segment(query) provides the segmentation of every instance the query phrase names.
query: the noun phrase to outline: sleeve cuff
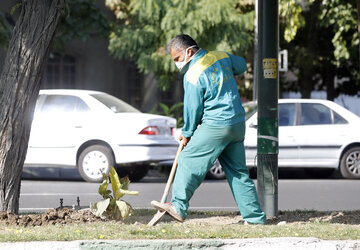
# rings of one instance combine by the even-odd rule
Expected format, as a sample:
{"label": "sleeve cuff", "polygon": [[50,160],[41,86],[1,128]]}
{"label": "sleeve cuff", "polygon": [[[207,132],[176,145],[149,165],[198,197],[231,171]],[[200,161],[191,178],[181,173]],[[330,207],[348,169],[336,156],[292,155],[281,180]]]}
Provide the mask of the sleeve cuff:
{"label": "sleeve cuff", "polygon": [[188,137],[187,138],[192,136],[193,135],[193,131],[186,131],[182,130],[182,134],[184,137]]}

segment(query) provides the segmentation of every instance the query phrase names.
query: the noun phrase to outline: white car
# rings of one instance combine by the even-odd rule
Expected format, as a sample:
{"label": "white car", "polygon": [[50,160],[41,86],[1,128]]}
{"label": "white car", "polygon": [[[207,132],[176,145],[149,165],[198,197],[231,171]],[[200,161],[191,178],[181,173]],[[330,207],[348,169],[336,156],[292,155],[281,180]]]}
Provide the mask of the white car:
{"label": "white car", "polygon": [[108,172],[111,165],[116,166],[121,175],[129,174],[130,180],[138,180],[146,175],[149,164],[174,159],[178,145],[172,134],[177,122],[174,118],[157,115],[142,113],[128,104],[113,96],[102,92],[81,90],[41,90],[37,102],[33,119],[27,154],[24,166],[60,166],[77,167],[84,180],[91,182],[98,182],[102,180],[102,172]]}
{"label": "white car", "polygon": [[[360,118],[356,115],[339,105],[331,101],[310,99],[280,99],[278,107],[279,135],[279,145],[278,164],[279,168],[285,167],[296,168],[303,168],[312,172],[323,170],[330,174],[336,170],[343,178],[360,179]],[[243,104],[246,112],[246,133],[245,137],[246,163],[249,168],[255,168],[257,163],[256,159],[257,151],[257,104],[253,102]],[[215,161],[215,164],[209,172],[210,176],[214,178],[224,178],[225,176],[219,163]]]}

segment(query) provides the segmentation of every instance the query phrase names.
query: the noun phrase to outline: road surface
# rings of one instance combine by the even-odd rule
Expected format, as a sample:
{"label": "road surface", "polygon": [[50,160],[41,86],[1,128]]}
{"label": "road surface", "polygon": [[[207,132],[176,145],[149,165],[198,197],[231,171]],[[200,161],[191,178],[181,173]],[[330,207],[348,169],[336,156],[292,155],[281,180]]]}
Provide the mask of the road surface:
{"label": "road surface", "polygon": [[[279,179],[279,210],[293,210],[300,209],[325,211],[340,210],[360,210],[360,204],[359,194],[360,188],[360,180],[328,179]],[[60,206],[60,199],[63,199],[63,206],[78,205],[77,198],[78,196],[80,201],[80,206],[88,206],[102,198],[97,192],[99,184],[95,183],[88,183],[81,181],[60,181],[38,180],[22,180],[20,199],[20,212],[33,211],[41,211]],[[209,210],[238,210],[232,196],[226,180],[216,181],[212,181],[206,180],[195,193],[190,203],[190,209]],[[142,182],[130,183],[130,190],[139,191],[139,196],[124,196],[123,199],[128,202],[135,208],[150,208],[150,200],[160,200],[166,183],[166,178],[154,177],[146,177]]]}

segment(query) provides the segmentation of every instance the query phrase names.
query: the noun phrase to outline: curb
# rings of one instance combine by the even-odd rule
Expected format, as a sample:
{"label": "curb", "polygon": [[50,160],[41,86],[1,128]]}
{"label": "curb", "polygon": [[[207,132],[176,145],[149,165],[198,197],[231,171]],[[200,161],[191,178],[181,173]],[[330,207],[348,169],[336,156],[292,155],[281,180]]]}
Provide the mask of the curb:
{"label": "curb", "polygon": [[7,250],[32,250],[47,249],[58,250],[62,249],[71,250],[92,250],[133,249],[137,250],[150,249],[167,249],[171,250],[190,249],[225,249],[223,250],[233,249],[258,250],[256,249],[268,250],[272,249],[281,250],[300,250],[304,249],[309,250],[315,249],[332,250],[342,249],[343,250],[360,250],[360,240],[323,240],[315,238],[286,237],[282,238],[264,238],[242,239],[217,240],[213,239],[206,240],[202,239],[188,240],[187,239],[181,240],[95,240],[75,241],[65,242],[61,241],[37,242],[0,243],[0,249]]}

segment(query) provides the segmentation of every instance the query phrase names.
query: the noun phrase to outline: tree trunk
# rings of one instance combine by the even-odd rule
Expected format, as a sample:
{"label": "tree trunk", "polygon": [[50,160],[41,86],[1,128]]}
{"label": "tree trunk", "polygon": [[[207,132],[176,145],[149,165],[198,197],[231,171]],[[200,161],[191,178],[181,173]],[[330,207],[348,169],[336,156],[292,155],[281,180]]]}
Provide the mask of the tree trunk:
{"label": "tree trunk", "polygon": [[300,87],[301,98],[311,99],[311,93],[313,89],[313,87],[312,80],[310,76],[312,75],[312,71],[311,70],[307,70],[304,68],[303,67],[304,73],[304,75],[301,80],[300,83],[301,89]]}
{"label": "tree trunk", "polygon": [[334,100],[336,97],[336,93],[334,84],[335,70],[336,70],[335,67],[334,68],[330,62],[329,62],[327,66],[325,68],[325,73],[323,77],[323,79],[325,83],[327,96],[327,100],[329,100],[334,101]]}
{"label": "tree trunk", "polygon": [[316,33],[318,20],[317,19],[320,12],[321,1],[314,1],[311,8],[310,7],[309,19],[306,23],[308,30],[306,34],[306,42],[307,48],[306,48],[308,56],[306,57],[302,56],[303,60],[304,60],[299,71],[300,71],[299,80],[300,91],[302,98],[310,98],[312,92],[314,88],[314,82],[313,78],[314,74],[314,69],[316,62],[316,56],[317,44],[316,40],[313,35]]}
{"label": "tree trunk", "polygon": [[24,160],[25,160],[33,113],[40,87],[40,82],[44,64],[48,56],[50,46],[60,19],[62,10],[65,4],[64,0],[22,0],[21,12],[16,24],[8,49],[2,73],[0,77],[0,192],[0,211],[4,211],[18,213],[19,209],[19,202],[21,178]]}
{"label": "tree trunk", "polygon": [[[360,40],[360,0],[357,0],[357,6],[358,16],[357,14],[358,18],[358,35]],[[360,59],[360,42],[359,44],[359,61]],[[360,66],[360,63],[359,64]],[[360,71],[360,68],[359,69]]]}

